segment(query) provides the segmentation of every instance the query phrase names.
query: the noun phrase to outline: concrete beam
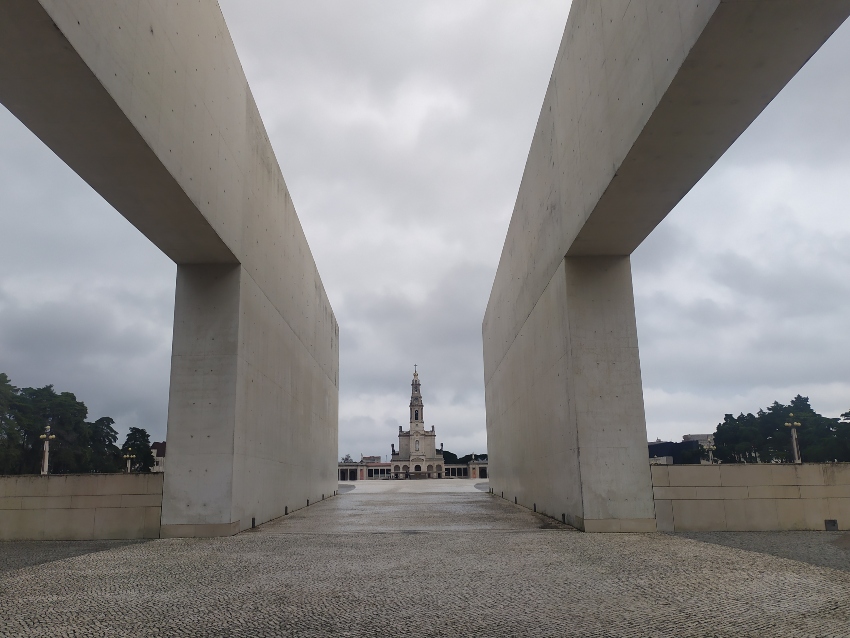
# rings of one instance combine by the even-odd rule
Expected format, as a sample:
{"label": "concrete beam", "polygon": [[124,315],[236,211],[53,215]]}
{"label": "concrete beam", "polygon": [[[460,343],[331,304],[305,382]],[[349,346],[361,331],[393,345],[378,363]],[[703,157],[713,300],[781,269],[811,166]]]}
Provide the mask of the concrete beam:
{"label": "concrete beam", "polygon": [[[594,529],[618,529],[618,521],[643,519],[652,498],[647,469],[606,482],[620,462],[615,446],[593,460],[607,471],[583,473],[588,459],[583,442],[565,443],[550,464],[576,468],[544,470],[538,450],[529,455],[525,450],[539,442],[571,437],[576,425],[566,420],[544,418],[539,404],[557,399],[568,415],[593,402],[589,394],[597,393],[599,405],[622,406],[622,388],[641,388],[637,349],[613,347],[613,343],[635,333],[631,281],[600,283],[599,295],[618,290],[623,299],[610,305],[617,318],[598,313],[594,321],[617,324],[597,364],[619,371],[609,382],[587,370],[593,351],[574,352],[571,347],[590,324],[575,325],[574,319],[585,315],[589,289],[576,278],[575,257],[628,256],[719,158],[850,13],[850,0],[715,0],[683,3],[673,0],[598,1],[574,0],[536,130],[483,323],[484,357],[491,481],[498,493],[512,494],[525,504],[566,516],[581,526],[601,513],[611,522],[593,524]],[[587,431],[597,430],[603,438],[620,427],[624,443],[639,445],[645,457],[645,427],[642,401],[629,400],[626,413],[618,408],[587,421]],[[548,347],[561,352],[562,361],[552,363]],[[606,359],[612,352],[621,352],[621,361]],[[632,511],[637,491],[642,504]],[[521,439],[508,433],[523,430]],[[503,405],[508,395],[514,404]]]}
{"label": "concrete beam", "polygon": [[11,0],[0,4],[0,101],[149,239],[178,264],[178,274],[168,432],[170,464],[164,487],[163,520],[165,531],[202,535],[229,533],[280,515],[335,491],[338,388],[338,326],[218,4],[209,2],[103,2],[99,0]]}

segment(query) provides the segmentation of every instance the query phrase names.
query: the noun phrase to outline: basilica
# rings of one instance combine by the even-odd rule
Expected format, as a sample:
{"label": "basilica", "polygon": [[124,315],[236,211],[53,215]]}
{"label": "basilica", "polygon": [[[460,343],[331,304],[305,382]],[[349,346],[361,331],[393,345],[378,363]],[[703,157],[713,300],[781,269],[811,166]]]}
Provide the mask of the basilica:
{"label": "basilica", "polygon": [[425,430],[424,417],[424,406],[422,398],[418,373],[415,369],[413,376],[411,398],[409,406],[410,414],[410,429],[406,431],[399,425],[399,437],[398,450],[392,444],[391,465],[391,471],[394,478],[442,478],[444,468],[442,443],[439,450],[436,449],[436,434],[433,424],[430,430]]}
{"label": "basilica", "polygon": [[399,425],[398,442],[398,450],[395,444],[391,444],[391,454],[387,462],[382,462],[381,456],[362,456],[359,462],[347,458],[338,463],[339,479],[343,481],[382,479],[399,479],[460,478],[485,479],[489,477],[486,456],[482,459],[472,455],[472,460],[466,463],[455,463],[445,464],[443,456],[443,444],[437,450],[435,429],[433,425],[427,431],[424,420],[424,406],[418,372],[415,365],[409,407],[409,430],[405,430]]}

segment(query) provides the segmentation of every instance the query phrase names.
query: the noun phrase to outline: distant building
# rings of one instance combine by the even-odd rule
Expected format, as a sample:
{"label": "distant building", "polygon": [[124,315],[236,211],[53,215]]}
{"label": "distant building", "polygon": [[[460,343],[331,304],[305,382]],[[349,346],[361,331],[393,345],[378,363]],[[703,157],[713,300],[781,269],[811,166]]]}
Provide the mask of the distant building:
{"label": "distant building", "polygon": [[391,477],[390,467],[390,463],[376,462],[367,462],[365,458],[381,458],[379,457],[364,457],[364,460],[357,462],[340,462],[338,465],[338,472],[339,480],[344,481],[381,479],[387,479]]}
{"label": "distant building", "polygon": [[659,457],[650,457],[650,465],[673,465],[673,456],[667,456]]}
{"label": "distant building", "polygon": [[659,464],[700,464],[701,447],[698,441],[671,442],[657,441],[653,443],[648,443],[648,451],[650,459],[657,459],[667,457],[672,457],[672,463],[663,462],[655,462]]}
{"label": "distant building", "polygon": [[151,472],[165,472],[166,441],[162,442],[155,442],[151,444],[151,451],[154,457],[155,464],[151,468]]}
{"label": "distant building", "polygon": [[410,404],[409,405],[410,429],[406,432],[399,425],[399,447],[398,451],[392,446],[391,462],[392,466],[392,472],[395,478],[441,478],[443,473],[443,450],[441,445],[440,450],[436,451],[436,438],[435,429],[432,424],[430,431],[425,431],[424,416],[424,403],[422,397],[418,372],[414,371]]}
{"label": "distant building", "polygon": [[412,389],[409,407],[410,427],[406,432],[399,425],[398,450],[392,443],[390,463],[381,462],[381,456],[361,456],[361,462],[339,462],[338,473],[340,480],[346,481],[376,479],[439,478],[462,477],[487,479],[488,475],[487,460],[473,457],[468,463],[445,465],[443,457],[443,444],[437,450],[436,445],[436,435],[434,425],[426,431],[424,420],[424,405],[418,373],[415,369],[411,385]]}
{"label": "distant building", "polygon": [[714,434],[687,434],[683,436],[683,442],[692,441],[697,441],[701,447],[706,448],[714,446]]}
{"label": "distant building", "polygon": [[706,464],[712,462],[702,458],[704,449],[711,449],[714,445],[714,434],[688,434],[683,436],[682,442],[674,442],[657,440],[648,444],[648,450],[651,464],[656,465],[689,464]]}

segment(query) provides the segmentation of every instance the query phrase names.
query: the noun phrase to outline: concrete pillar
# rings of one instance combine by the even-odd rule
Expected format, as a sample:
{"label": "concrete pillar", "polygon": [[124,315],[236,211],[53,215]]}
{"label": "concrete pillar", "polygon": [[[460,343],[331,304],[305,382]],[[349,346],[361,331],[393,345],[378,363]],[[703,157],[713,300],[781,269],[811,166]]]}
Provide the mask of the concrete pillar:
{"label": "concrete pillar", "polygon": [[239,334],[241,265],[187,265],[178,267],[168,417],[169,468],[165,478],[163,497],[163,536],[215,536],[236,533],[240,527],[234,492],[234,448],[237,430],[237,396],[243,384],[239,384]]}
{"label": "concrete pillar", "polygon": [[646,431],[629,257],[565,257],[501,364],[486,383],[486,397],[489,464],[501,468],[489,479],[495,490],[530,508],[536,503],[539,511],[586,531],[655,531],[651,483],[646,448]]}
{"label": "concrete pillar", "polygon": [[655,521],[650,472],[647,458],[645,417],[629,256],[569,258],[565,258],[566,322],[568,352],[566,364],[566,389],[568,396],[568,416],[575,432],[576,452],[566,454],[578,463],[579,485],[566,488],[580,487],[580,511],[550,511],[559,519],[562,512],[570,516],[586,531],[655,531]]}

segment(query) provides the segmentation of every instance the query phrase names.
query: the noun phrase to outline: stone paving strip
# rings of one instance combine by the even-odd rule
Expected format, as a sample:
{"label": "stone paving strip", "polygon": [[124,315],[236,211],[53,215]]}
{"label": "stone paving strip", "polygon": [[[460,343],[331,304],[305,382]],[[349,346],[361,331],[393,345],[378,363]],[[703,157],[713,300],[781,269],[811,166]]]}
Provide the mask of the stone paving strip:
{"label": "stone paving strip", "polygon": [[[448,481],[380,481],[351,484],[356,488],[235,537],[212,539],[176,539],[141,542],[0,543],[0,589],[0,636],[585,636],[850,636],[850,576],[848,535],[819,532],[771,535],[725,533],[721,538],[662,534],[584,534],[476,489],[474,480]],[[811,562],[820,551],[835,568],[794,559],[796,546],[806,548],[800,555]]]}

